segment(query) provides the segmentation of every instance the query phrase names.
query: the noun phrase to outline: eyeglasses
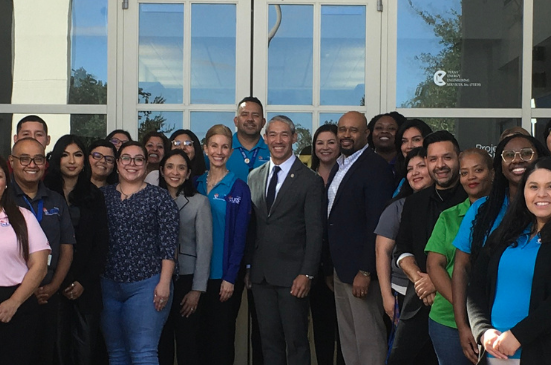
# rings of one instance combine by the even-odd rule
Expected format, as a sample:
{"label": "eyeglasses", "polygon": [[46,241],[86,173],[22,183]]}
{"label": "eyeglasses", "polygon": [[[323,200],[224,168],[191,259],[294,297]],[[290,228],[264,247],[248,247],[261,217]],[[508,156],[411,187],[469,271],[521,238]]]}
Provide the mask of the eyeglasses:
{"label": "eyeglasses", "polygon": [[513,162],[518,154],[520,160],[527,162],[531,161],[535,153],[533,149],[531,148],[523,148],[519,151],[509,150],[504,150],[501,154],[501,156],[504,162],[509,163]]}
{"label": "eyeglasses", "polygon": [[145,164],[146,160],[146,158],[145,157],[140,155],[132,158],[128,155],[123,155],[120,157],[120,161],[122,165],[130,165],[132,161],[133,161],[136,166],[142,166]]}
{"label": "eyeglasses", "polygon": [[106,156],[98,152],[92,152],[91,155],[94,160],[99,160],[104,159],[106,163],[111,165],[114,164],[115,160],[115,157],[111,156]]}
{"label": "eyeglasses", "polygon": [[121,144],[121,145],[129,141],[127,140],[122,140],[117,138],[113,138],[108,141],[115,145]]}
{"label": "eyeglasses", "polygon": [[18,159],[21,165],[24,166],[28,166],[32,161],[36,166],[44,165],[46,161],[46,157],[42,155],[37,155],[32,158],[29,156],[16,156],[12,155],[12,157]]}
{"label": "eyeglasses", "polygon": [[171,142],[173,146],[178,148],[182,148],[185,146],[191,146],[193,145],[193,141],[189,140],[182,141],[178,140],[174,140]]}

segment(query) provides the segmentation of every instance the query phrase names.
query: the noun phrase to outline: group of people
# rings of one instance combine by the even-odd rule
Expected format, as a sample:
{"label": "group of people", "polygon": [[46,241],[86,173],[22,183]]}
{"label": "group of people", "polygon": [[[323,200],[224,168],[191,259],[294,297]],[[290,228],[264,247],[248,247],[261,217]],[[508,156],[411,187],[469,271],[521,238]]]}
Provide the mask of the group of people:
{"label": "group of people", "polygon": [[193,131],[180,129],[169,137],[153,130],[137,142],[125,130],[116,130],[87,147],[77,135],[64,135],[46,157],[45,149],[50,143],[46,121],[35,115],[24,117],[17,125],[12,153],[0,162],[0,359],[11,364],[175,364],[234,364],[236,320],[245,289],[252,322],[253,365],[311,364],[308,334],[309,312],[313,323],[317,364],[465,364],[481,362],[492,364],[542,364],[549,360],[551,324],[547,310],[551,299],[551,266],[545,261],[551,250],[551,160],[548,149],[519,127],[504,133],[493,157],[481,149],[462,150],[450,132],[433,130],[420,119],[408,120],[396,112],[376,116],[368,122],[361,112],[347,112],[334,124],[321,125],[314,134],[310,168],[294,155],[292,146],[298,139],[293,120],[281,114],[266,121],[262,104],[255,96],[240,100],[234,120],[236,133],[220,123],[209,128],[203,146]]}

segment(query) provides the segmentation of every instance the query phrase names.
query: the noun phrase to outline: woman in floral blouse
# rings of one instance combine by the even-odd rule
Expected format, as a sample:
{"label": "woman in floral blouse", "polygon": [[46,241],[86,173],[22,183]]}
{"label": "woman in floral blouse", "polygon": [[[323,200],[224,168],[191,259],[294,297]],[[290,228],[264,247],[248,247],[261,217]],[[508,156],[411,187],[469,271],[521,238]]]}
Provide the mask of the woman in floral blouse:
{"label": "woman in floral blouse", "polygon": [[108,350],[111,365],[126,364],[158,364],[157,348],[162,329],[169,313],[172,300],[172,287],[171,280],[175,264],[174,259],[178,236],[178,213],[177,206],[166,190],[148,184],[144,182],[147,165],[147,151],[139,142],[127,142],[120,147],[117,163],[119,178],[119,184],[103,187],[109,220],[109,252],[104,275],[102,279],[102,289],[104,309],[102,315],[102,326]]}

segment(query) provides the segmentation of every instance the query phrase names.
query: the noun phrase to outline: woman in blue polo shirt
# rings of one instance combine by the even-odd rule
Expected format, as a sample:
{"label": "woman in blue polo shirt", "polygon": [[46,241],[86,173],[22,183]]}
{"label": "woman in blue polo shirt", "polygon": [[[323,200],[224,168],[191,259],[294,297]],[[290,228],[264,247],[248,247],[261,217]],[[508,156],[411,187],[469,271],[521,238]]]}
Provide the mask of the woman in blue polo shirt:
{"label": "woman in blue polo shirt", "polygon": [[481,363],[496,364],[549,364],[551,357],[551,321],[549,315],[551,308],[551,223],[551,158],[545,157],[528,167],[518,187],[518,191],[501,224],[489,238],[486,247],[481,251],[473,269],[473,274],[469,290],[468,311],[474,337],[486,352],[480,356]]}
{"label": "woman in blue polo shirt", "polygon": [[234,353],[235,322],[237,313],[234,303],[236,299],[233,295],[235,281],[239,270],[245,247],[246,236],[251,210],[251,200],[249,187],[233,173],[226,168],[226,164],[232,152],[232,134],[230,129],[224,125],[218,124],[210,128],[207,133],[204,149],[210,163],[210,170],[198,178],[196,182],[198,192],[207,196],[210,202],[213,222],[213,247],[210,268],[210,275],[207,285],[206,293],[202,296],[202,323],[200,339],[200,356],[203,364],[233,364]]}

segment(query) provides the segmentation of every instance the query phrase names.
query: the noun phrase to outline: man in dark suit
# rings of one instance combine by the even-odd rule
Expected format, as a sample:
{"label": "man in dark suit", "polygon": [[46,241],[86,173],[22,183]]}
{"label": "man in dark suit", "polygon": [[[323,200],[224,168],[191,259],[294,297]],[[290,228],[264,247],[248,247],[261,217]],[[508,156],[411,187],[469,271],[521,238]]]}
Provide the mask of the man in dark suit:
{"label": "man in dark suit", "polygon": [[376,274],[375,259],[375,237],[374,230],[385,205],[391,197],[394,186],[393,174],[387,162],[367,146],[367,138],[369,134],[366,117],[358,112],[348,112],[341,117],[338,123],[338,138],[342,152],[329,178],[327,195],[328,203],[327,239],[334,268],[334,288],[340,339],[344,360],[347,365],[372,364],[377,365],[384,364],[386,352],[386,332],[382,299]]}
{"label": "man in dark suit", "polygon": [[323,223],[322,205],[323,195],[323,180],[309,169],[297,158],[293,155],[292,146],[297,139],[294,123],[287,116],[276,116],[267,123],[265,138],[271,154],[270,162],[252,171],[249,177],[249,182],[256,221],[256,231],[250,276],[258,317],[265,365],[310,365],[310,350],[307,336],[309,303],[308,296],[313,276],[317,273],[321,250]]}

